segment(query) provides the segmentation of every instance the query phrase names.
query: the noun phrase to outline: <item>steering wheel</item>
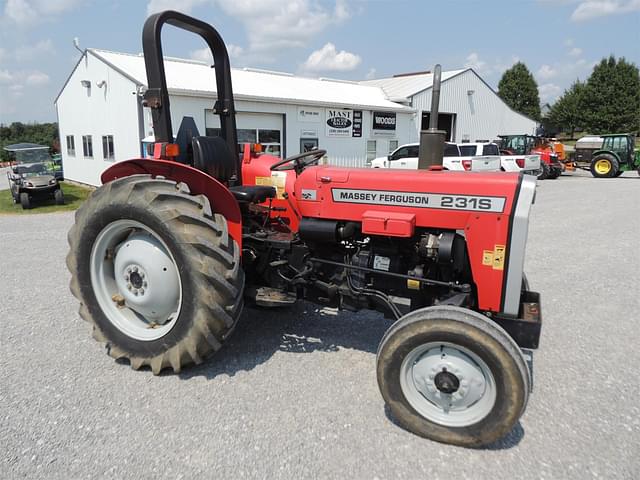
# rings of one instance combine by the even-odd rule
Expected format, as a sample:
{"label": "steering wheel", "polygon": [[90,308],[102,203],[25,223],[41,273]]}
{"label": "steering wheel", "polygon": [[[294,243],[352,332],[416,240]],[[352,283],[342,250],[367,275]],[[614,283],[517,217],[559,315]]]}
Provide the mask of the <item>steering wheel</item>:
{"label": "steering wheel", "polygon": [[295,170],[298,175],[308,166],[317,164],[320,159],[327,153],[326,150],[320,149],[315,149],[292,156],[286,158],[273,164],[270,168],[271,171],[282,171]]}

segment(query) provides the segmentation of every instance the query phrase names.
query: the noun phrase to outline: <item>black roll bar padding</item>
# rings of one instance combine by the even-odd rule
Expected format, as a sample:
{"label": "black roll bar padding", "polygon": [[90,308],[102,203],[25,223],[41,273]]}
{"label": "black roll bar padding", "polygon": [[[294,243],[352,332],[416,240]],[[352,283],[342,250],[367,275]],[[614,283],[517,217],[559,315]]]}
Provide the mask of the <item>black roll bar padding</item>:
{"label": "black roll bar padding", "polygon": [[[169,99],[161,40],[161,31],[165,23],[199,35],[207,44],[213,54],[217,91],[217,99],[213,111],[219,116],[221,128],[221,136],[226,142],[231,152],[238,152],[236,122],[229,57],[224,41],[218,32],[210,25],[202,21],[175,11],[168,10],[149,16],[144,25],[142,39],[148,89],[145,95],[146,104],[151,107],[155,141],[173,143],[173,137]],[[241,185],[241,161],[239,153],[236,157],[235,185]]]}

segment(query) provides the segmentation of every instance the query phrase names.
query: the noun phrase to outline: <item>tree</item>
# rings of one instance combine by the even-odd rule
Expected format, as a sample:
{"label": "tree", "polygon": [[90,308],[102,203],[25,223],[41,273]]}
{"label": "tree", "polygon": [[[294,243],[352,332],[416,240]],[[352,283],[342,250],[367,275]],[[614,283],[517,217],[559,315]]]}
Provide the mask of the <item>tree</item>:
{"label": "tree", "polygon": [[24,124],[20,122],[14,122],[9,125],[0,125],[0,161],[9,161],[9,153],[3,149],[7,145],[16,143],[27,142],[34,143],[48,146],[55,150],[59,147],[58,140],[58,128],[57,123],[28,124]]}
{"label": "tree", "polygon": [[591,133],[597,134],[636,132],[640,130],[640,74],[638,68],[632,63],[627,62],[623,57],[618,60],[613,56],[603,58],[599,64],[595,66],[584,88],[581,98],[580,107],[582,111],[584,125],[581,125]]}
{"label": "tree", "polygon": [[518,62],[512,67],[505,71],[498,85],[498,94],[511,108],[536,120],[540,120],[540,103],[537,85],[533,76],[524,63]]}
{"label": "tree", "polygon": [[576,128],[583,127],[583,112],[581,108],[583,91],[584,93],[585,84],[576,80],[569,89],[565,90],[563,94],[552,106],[548,116],[550,123],[565,132],[570,132],[572,139]]}

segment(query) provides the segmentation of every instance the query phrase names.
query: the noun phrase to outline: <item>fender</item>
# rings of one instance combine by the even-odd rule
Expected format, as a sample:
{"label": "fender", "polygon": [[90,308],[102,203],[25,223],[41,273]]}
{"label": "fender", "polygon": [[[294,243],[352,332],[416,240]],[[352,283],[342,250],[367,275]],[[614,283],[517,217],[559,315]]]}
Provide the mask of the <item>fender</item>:
{"label": "fender", "polygon": [[139,174],[148,174],[154,177],[163,177],[178,182],[183,182],[188,185],[192,194],[204,194],[209,200],[213,212],[223,215],[227,221],[229,234],[237,243],[241,252],[242,247],[242,222],[240,209],[238,203],[227,187],[214,178],[205,173],[190,166],[170,161],[154,159],[133,159],[116,163],[101,174],[101,182],[105,184],[116,179]]}
{"label": "fender", "polygon": [[619,154],[616,152],[604,149],[600,149],[595,151],[592,153],[592,158],[593,158],[598,155],[603,154],[608,154],[614,156],[620,165],[621,162],[622,164]]}

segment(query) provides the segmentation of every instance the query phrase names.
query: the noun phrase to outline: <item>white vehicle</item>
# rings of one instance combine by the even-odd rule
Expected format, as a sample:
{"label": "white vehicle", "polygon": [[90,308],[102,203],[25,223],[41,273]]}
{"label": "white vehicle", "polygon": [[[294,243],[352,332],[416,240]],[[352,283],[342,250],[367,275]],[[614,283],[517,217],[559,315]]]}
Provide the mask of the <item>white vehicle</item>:
{"label": "white vehicle", "polygon": [[[500,171],[500,157],[496,155],[466,156],[461,156],[459,148],[456,144],[447,142],[445,145],[443,161],[443,167],[448,170],[457,171]],[[419,143],[412,143],[410,144],[402,145],[386,157],[378,157],[371,161],[371,168],[418,169]]]}
{"label": "white vehicle", "polygon": [[509,172],[518,172],[522,171],[537,175],[540,169],[540,156],[535,154],[529,155],[501,155],[497,144],[490,142],[477,142],[475,143],[469,143],[457,144],[463,156],[464,155],[500,155],[501,168],[503,170]]}

